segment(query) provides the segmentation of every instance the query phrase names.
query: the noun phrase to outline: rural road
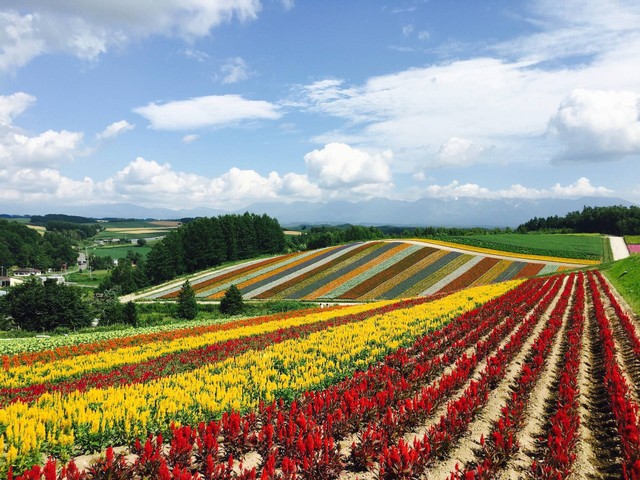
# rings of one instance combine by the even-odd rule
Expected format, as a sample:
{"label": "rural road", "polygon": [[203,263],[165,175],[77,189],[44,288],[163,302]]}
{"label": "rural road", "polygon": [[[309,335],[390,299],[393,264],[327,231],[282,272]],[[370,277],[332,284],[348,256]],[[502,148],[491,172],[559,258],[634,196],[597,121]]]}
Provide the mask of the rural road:
{"label": "rural road", "polygon": [[629,256],[629,251],[623,237],[613,236],[608,236],[610,244],[614,261],[619,260],[625,258]]}

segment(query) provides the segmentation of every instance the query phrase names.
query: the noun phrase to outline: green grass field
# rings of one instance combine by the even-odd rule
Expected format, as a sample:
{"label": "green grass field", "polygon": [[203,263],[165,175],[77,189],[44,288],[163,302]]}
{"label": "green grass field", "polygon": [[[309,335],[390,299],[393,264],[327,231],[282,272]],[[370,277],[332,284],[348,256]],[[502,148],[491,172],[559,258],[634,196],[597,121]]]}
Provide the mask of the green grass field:
{"label": "green grass field", "polygon": [[640,244],[640,235],[629,235],[624,237],[625,241],[628,245],[636,244]]}
{"label": "green grass field", "polygon": [[507,233],[503,234],[433,237],[438,239],[473,246],[524,254],[531,254],[569,258],[597,260],[602,259],[604,254],[602,237],[598,235],[543,234],[532,233],[526,234]]}
{"label": "green grass field", "polygon": [[170,230],[164,229],[149,229],[145,232],[140,231],[136,233],[132,233],[127,231],[123,232],[106,231],[102,231],[97,234],[94,238],[96,240],[109,240],[114,238],[118,239],[123,238],[129,239],[136,238],[151,238],[164,236],[171,231]]}
{"label": "green grass field", "polygon": [[115,246],[110,246],[98,247],[89,249],[89,253],[98,256],[102,257],[106,256],[110,256],[114,259],[118,259],[125,258],[129,250],[133,251],[133,252],[142,254],[145,258],[151,250],[151,246],[147,245],[140,247],[133,245],[117,245]]}
{"label": "green grass field", "polygon": [[601,270],[630,305],[636,315],[640,315],[640,255],[633,255],[626,258],[609,264],[602,267]]}

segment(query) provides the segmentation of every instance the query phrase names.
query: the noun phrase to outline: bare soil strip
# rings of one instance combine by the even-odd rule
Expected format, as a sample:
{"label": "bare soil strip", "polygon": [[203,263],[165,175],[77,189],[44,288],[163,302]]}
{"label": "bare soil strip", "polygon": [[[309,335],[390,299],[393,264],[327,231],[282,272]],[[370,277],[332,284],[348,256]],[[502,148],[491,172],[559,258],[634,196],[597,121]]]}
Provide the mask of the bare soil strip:
{"label": "bare soil strip", "polygon": [[[622,461],[620,441],[612,408],[604,383],[605,369],[603,359],[604,355],[603,346],[599,338],[599,329],[589,294],[587,294],[589,309],[589,314],[587,318],[587,326],[588,338],[584,348],[589,347],[588,357],[589,355],[591,376],[585,383],[580,385],[581,391],[588,391],[589,395],[584,397],[585,418],[581,418],[581,424],[584,424],[586,430],[593,433],[588,440],[594,442],[590,444],[593,454],[593,461],[592,466],[596,473],[593,478],[612,480],[622,478]],[[576,473],[582,471],[577,469]]]}
{"label": "bare soil strip", "polygon": [[604,478],[603,474],[595,467],[597,460],[595,446],[597,442],[598,431],[592,428],[597,425],[598,417],[593,415],[591,401],[598,393],[594,382],[595,376],[593,367],[595,360],[593,353],[595,347],[592,343],[594,325],[590,315],[589,306],[586,301],[584,314],[586,322],[582,338],[581,358],[578,377],[578,382],[580,393],[580,424],[578,430],[578,440],[576,448],[576,458],[574,462],[574,472],[570,478],[572,480],[582,479],[591,480]]}

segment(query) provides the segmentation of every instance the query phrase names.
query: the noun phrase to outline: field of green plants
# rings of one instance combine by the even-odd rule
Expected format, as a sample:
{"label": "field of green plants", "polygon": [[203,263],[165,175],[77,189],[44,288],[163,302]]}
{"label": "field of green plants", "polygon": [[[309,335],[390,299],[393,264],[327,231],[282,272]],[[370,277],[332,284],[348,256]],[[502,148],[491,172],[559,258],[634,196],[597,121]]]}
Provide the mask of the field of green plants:
{"label": "field of green plants", "polygon": [[604,254],[603,245],[603,237],[596,235],[546,234],[542,233],[514,234],[505,233],[505,234],[449,236],[437,239],[461,244],[522,254],[526,254],[595,260],[601,260]]}

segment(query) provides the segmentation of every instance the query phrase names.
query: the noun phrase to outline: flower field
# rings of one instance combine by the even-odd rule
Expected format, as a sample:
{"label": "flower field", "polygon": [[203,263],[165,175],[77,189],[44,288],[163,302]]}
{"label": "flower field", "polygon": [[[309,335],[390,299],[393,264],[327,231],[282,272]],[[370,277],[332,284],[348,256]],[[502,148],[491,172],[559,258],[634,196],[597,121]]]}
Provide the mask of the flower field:
{"label": "flower field", "polygon": [[[435,248],[416,242],[397,242],[368,242],[287,255],[233,268],[192,279],[191,284],[200,299],[220,299],[231,285],[235,284],[246,299],[294,299],[322,301],[395,299],[446,293],[469,287],[563,271],[568,266],[558,262],[563,259],[538,257],[527,260],[493,257],[501,252],[463,253],[445,248]],[[178,295],[180,285],[157,289],[142,298],[172,299]]]}
{"label": "flower field", "polygon": [[[58,346],[48,351],[25,351],[4,356],[0,394],[0,473],[11,478],[34,479],[158,478],[165,479],[426,478],[449,479],[504,478],[640,478],[640,327],[636,318],[625,310],[611,286],[597,270],[506,282],[460,290],[453,285],[452,293],[400,301],[388,301],[279,315]],[[70,457],[93,452],[102,452],[80,467]],[[416,249],[400,250],[415,264],[421,261]],[[465,270],[470,275],[489,259],[479,259]],[[383,285],[373,274],[371,284]],[[491,259],[494,268],[503,260]]]}

